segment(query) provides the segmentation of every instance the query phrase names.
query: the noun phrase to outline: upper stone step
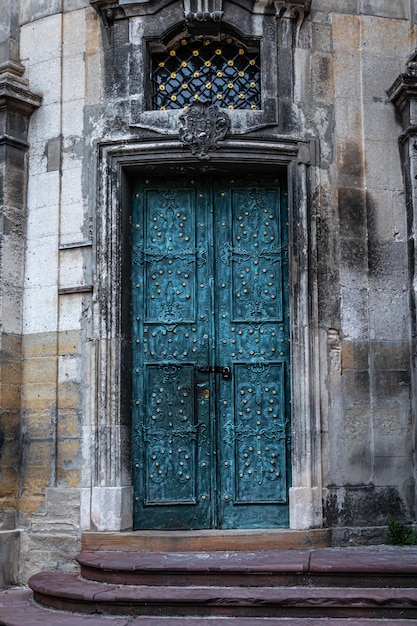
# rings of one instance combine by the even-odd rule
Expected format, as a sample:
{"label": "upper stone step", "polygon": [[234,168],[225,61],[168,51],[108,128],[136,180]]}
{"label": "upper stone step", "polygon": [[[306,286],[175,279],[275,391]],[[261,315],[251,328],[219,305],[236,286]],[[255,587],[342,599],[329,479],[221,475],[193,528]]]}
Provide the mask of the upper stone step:
{"label": "upper stone step", "polygon": [[416,585],[417,567],[417,548],[393,549],[383,546],[369,548],[343,548],[308,550],[274,550],[251,552],[247,551],[229,552],[223,551],[201,552],[149,552],[85,551],[76,557],[83,577],[89,580],[114,584],[153,585],[216,585],[263,586],[296,585],[348,587],[412,587]]}

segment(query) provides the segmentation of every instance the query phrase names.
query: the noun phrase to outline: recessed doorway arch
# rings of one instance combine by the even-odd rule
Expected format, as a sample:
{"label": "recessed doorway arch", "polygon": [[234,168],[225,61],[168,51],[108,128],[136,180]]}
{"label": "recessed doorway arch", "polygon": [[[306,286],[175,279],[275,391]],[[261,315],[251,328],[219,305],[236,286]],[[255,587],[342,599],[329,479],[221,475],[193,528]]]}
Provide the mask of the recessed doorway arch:
{"label": "recessed doorway arch", "polygon": [[185,153],[178,141],[115,143],[100,146],[99,165],[100,178],[97,220],[97,296],[94,314],[94,326],[96,330],[97,393],[94,398],[97,419],[96,468],[97,484],[93,487],[92,518],[107,492],[114,503],[113,527],[101,528],[109,530],[133,527],[133,509],[130,394],[125,394],[131,361],[130,332],[130,312],[127,264],[130,260],[129,246],[132,184],[140,177],[189,173],[216,175],[220,172],[260,172],[285,178],[288,191],[289,272],[291,320],[290,334],[291,342],[290,362],[292,383],[290,392],[292,420],[291,486],[289,490],[289,527],[302,529],[321,526],[321,462],[319,417],[316,413],[317,377],[311,373],[318,370],[318,360],[315,346],[318,336],[314,306],[314,281],[311,273],[314,259],[314,225],[310,223],[308,190],[311,168],[299,157],[308,154],[308,144],[285,138],[278,141],[225,141],[212,158],[203,164]]}

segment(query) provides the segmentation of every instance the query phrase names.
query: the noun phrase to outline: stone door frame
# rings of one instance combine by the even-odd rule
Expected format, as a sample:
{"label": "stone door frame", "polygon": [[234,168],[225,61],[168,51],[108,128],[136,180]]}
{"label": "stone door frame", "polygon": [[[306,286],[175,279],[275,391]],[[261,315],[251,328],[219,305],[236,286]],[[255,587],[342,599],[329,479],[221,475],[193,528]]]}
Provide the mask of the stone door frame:
{"label": "stone door frame", "polygon": [[290,275],[292,414],[292,485],[290,489],[290,528],[297,529],[322,527],[321,420],[319,406],[320,386],[316,281],[315,274],[316,262],[315,227],[310,215],[310,193],[316,169],[310,162],[311,142],[285,137],[272,140],[226,140],[205,165],[186,152],[178,140],[117,142],[98,144],[97,195],[95,229],[96,272],[94,286],[93,327],[90,392],[91,428],[87,444],[92,451],[91,526],[100,531],[119,531],[132,529],[132,508],[133,494],[130,467],[131,432],[130,427],[130,393],[123,392],[126,381],[130,380],[129,325],[123,315],[129,314],[128,288],[129,278],[124,271],[131,259],[124,261],[129,247],[129,220],[131,201],[128,182],[132,176],[162,173],[172,167],[202,171],[206,168],[224,170],[232,164],[236,169],[242,163],[274,173],[286,171],[288,187],[290,248],[289,253]]}

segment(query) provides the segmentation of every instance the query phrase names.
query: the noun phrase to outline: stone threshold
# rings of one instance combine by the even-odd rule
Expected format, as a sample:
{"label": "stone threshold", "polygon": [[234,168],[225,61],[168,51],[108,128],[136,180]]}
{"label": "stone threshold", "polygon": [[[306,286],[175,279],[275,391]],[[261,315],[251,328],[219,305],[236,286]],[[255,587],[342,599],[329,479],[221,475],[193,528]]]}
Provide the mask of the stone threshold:
{"label": "stone threshold", "polygon": [[91,551],[98,550],[113,551],[170,551],[174,552],[193,551],[249,551],[266,550],[324,548],[330,546],[331,534],[328,529],[315,529],[303,531],[286,529],[268,530],[206,530],[184,531],[154,531],[150,530],[122,532],[118,533],[89,531],[82,534],[82,550]]}

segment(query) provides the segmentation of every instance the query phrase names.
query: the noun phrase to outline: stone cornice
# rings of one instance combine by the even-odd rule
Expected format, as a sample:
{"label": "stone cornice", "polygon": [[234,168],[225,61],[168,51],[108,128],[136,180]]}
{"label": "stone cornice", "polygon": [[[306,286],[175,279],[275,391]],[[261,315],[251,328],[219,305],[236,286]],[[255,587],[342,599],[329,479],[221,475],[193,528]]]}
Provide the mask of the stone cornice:
{"label": "stone cornice", "polygon": [[0,109],[8,109],[18,111],[27,117],[31,116],[34,110],[40,106],[42,98],[30,91],[20,84],[16,84],[14,80],[11,80],[9,76],[0,74]]}
{"label": "stone cornice", "polygon": [[391,87],[387,91],[388,97],[398,110],[401,111],[408,102],[412,99],[417,99],[417,72],[414,70],[400,74]]}
{"label": "stone cornice", "polygon": [[[154,13],[166,5],[170,4],[172,0],[90,0],[90,3],[95,10],[106,19],[110,21],[118,14],[129,16]],[[253,11],[258,13],[260,8],[270,6],[275,7],[278,16],[293,19],[302,20],[310,12],[312,0],[253,0]],[[203,4],[207,6],[202,10],[202,14],[208,14],[213,13],[216,17],[222,12],[224,0],[202,0]],[[198,11],[189,6],[193,4],[193,0],[183,0],[184,10],[184,14],[196,13]]]}
{"label": "stone cornice", "polygon": [[310,12],[311,4],[311,0],[274,0],[273,3],[277,11],[278,17],[285,17],[293,19],[303,19]]}

